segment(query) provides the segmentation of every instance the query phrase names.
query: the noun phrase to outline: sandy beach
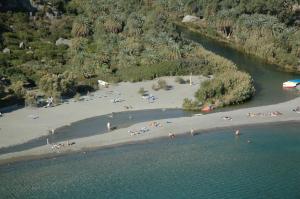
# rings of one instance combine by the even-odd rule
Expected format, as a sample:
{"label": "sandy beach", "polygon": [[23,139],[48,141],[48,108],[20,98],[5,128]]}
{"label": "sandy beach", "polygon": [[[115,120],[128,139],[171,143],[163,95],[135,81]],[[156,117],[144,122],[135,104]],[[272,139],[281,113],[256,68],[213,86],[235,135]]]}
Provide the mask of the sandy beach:
{"label": "sandy beach", "polygon": [[[187,117],[168,119],[139,123],[129,127],[115,130],[108,133],[101,134],[94,136],[70,140],[76,144],[55,149],[50,145],[46,145],[28,150],[6,154],[0,156],[0,163],[4,163],[23,159],[34,158],[47,155],[55,155],[67,152],[73,152],[86,150],[89,148],[98,148],[135,142],[164,137],[168,137],[170,132],[176,136],[180,134],[190,134],[191,129],[198,132],[219,128],[232,128],[233,137],[237,126],[277,122],[300,121],[300,113],[291,110],[300,105],[300,97],[296,99],[282,103],[267,106],[247,108],[225,112],[218,112],[205,115],[196,115],[192,117]],[[13,141],[9,140],[10,136],[2,132],[1,136],[1,142],[2,146],[8,143],[17,143],[23,140],[32,138],[42,135],[42,130],[46,131],[47,126],[44,122],[58,113],[57,118],[50,124],[60,126],[69,122],[84,118],[86,116],[91,117],[100,113],[104,114],[113,111],[122,111],[125,104],[134,106],[133,110],[151,108],[165,108],[180,107],[183,98],[187,96],[191,97],[198,86],[194,86],[174,84],[174,89],[169,91],[163,91],[153,92],[159,99],[157,102],[146,105],[136,93],[141,84],[147,89],[153,82],[146,82],[133,84],[135,87],[128,91],[132,96],[128,95],[125,102],[121,104],[114,104],[107,102],[102,107],[97,100],[64,105],[50,109],[41,110],[37,121],[42,120],[44,123],[36,125],[37,130],[32,125],[22,126],[25,122],[19,124],[14,127],[6,124],[6,129],[13,129],[12,133],[14,137]],[[24,118],[31,110],[23,109],[11,113],[1,119],[7,119],[16,117],[18,112],[23,113]],[[26,129],[27,126],[36,131],[28,136],[23,135],[21,129]],[[128,82],[115,87],[114,92],[121,92],[120,88],[128,87]],[[133,132],[140,132],[141,129],[147,129],[146,132],[133,135]],[[63,111],[70,110],[70,119]],[[136,100],[129,103],[129,96]],[[181,95],[175,93],[175,86],[177,91],[181,92]],[[78,105],[82,111],[78,111]],[[79,114],[79,112],[85,112],[85,114]],[[6,143],[2,138],[7,139]],[[79,115],[74,116],[75,112]],[[102,90],[97,93],[106,91]],[[94,106],[91,108],[87,107]]]}
{"label": "sandy beach", "polygon": [[[115,112],[149,109],[166,108],[181,108],[184,97],[193,98],[194,94],[199,87],[201,82],[208,78],[196,76],[192,77],[193,85],[175,83],[175,77],[164,77],[160,79],[166,80],[167,84],[171,86],[171,90],[164,90],[154,91],[151,86],[158,81],[156,80],[133,83],[122,82],[116,85],[112,85],[107,88],[103,88],[91,94],[91,96],[82,96],[83,101],[75,102],[73,98],[68,102],[58,106],[50,108],[34,108],[28,107],[4,114],[0,119],[0,148],[23,143],[32,139],[48,134],[50,130],[67,125],[73,122],[96,116],[108,114]],[[142,98],[138,91],[142,87],[147,91],[149,95],[153,95],[156,99],[152,104],[147,100]],[[113,99],[120,99],[121,102],[112,103]],[[187,81],[190,77],[182,77]]]}

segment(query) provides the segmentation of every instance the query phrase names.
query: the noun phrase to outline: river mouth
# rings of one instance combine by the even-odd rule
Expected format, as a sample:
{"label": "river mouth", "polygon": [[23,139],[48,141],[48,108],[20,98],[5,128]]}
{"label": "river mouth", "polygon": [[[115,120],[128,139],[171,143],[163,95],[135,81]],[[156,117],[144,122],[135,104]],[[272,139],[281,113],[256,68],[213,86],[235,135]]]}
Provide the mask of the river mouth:
{"label": "river mouth", "polygon": [[[293,79],[299,77],[299,75],[279,71],[275,65],[265,63],[261,60],[254,57],[246,55],[238,51],[231,48],[224,44],[202,36],[198,33],[193,32],[185,28],[179,28],[179,30],[183,35],[184,37],[201,45],[206,49],[226,58],[235,63],[239,69],[248,72],[253,77],[256,90],[255,96],[250,100],[244,104],[235,105],[219,109],[216,111],[226,111],[235,109],[274,104],[293,99],[298,96],[300,96],[298,92],[294,90],[282,90],[282,83],[290,79]],[[154,109],[152,110],[146,110],[127,112],[123,112],[99,116],[72,123],[71,125],[58,128],[55,133],[35,139],[25,143],[5,148],[0,148],[0,155],[2,154],[21,151],[44,145],[47,143],[47,138],[50,143],[62,142],[67,140],[91,136],[107,132],[106,125],[109,122],[118,128],[125,128],[137,123],[162,119],[185,117],[193,116],[193,112],[186,112],[180,109],[168,109],[164,110],[160,109]]]}
{"label": "river mouth", "polygon": [[[198,136],[192,136],[175,139],[161,139],[141,144],[129,145],[83,153],[75,153],[54,158],[22,162],[0,166],[0,195],[4,198],[56,198],[62,196],[66,198],[186,198],[191,195],[195,198],[273,198],[299,198],[300,192],[298,188],[300,184],[299,162],[300,150],[299,123],[288,123],[284,124],[275,124],[263,126],[241,127],[242,136],[234,136],[232,130],[224,129],[217,130],[212,133],[204,133]],[[28,149],[46,144],[46,138],[53,142],[88,136],[106,132],[106,121],[119,128],[123,128],[139,122],[162,119],[193,116],[193,113],[185,112],[179,109],[151,110],[117,113],[86,119],[58,129],[52,136],[39,138],[23,145],[14,146],[5,152],[0,149],[0,154]],[[283,81],[297,77],[297,75],[277,71],[275,66],[263,63],[259,60],[235,51],[231,54],[229,49],[218,42],[215,53],[229,54],[240,69],[249,72],[254,79],[257,92],[253,99],[245,104],[231,107],[222,110],[259,106],[283,102],[299,96],[294,90],[287,91],[282,89],[281,85]],[[214,41],[196,36],[207,49]],[[243,62],[249,60],[248,65]]]}
{"label": "river mouth", "polygon": [[231,110],[237,108],[255,107],[256,106],[269,105],[279,103],[293,99],[300,95],[295,89],[284,90],[282,87],[282,83],[291,79],[296,79],[300,77],[300,75],[295,74],[286,72],[280,71],[276,65],[269,64],[258,58],[245,54],[234,49],[225,44],[203,36],[199,33],[191,31],[186,28],[178,26],[178,29],[186,39],[190,40],[199,44],[206,49],[231,61],[237,65],[238,69],[246,72],[250,74],[254,81],[256,92],[252,99],[244,104],[239,105],[225,108],[221,110]]}

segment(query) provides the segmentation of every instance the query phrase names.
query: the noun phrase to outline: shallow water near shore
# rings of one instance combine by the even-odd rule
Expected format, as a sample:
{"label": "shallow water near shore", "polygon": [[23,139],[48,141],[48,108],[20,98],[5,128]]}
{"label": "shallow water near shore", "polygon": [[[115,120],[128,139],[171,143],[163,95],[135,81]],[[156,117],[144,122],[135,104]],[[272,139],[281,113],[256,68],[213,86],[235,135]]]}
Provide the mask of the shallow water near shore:
{"label": "shallow water near shore", "polygon": [[84,153],[72,154],[55,158],[21,162],[9,165],[0,166],[0,198],[127,198],[243,198],[247,199],[258,198],[284,198],[295,199],[300,198],[300,138],[300,123],[284,123],[280,124],[248,127],[241,127],[241,137],[234,136],[234,129],[217,130],[216,132],[203,133],[194,137],[186,136],[174,139],[161,139],[140,144],[130,145]]}
{"label": "shallow water near shore", "polygon": [[36,147],[46,145],[48,139],[50,143],[55,143],[64,141],[72,139],[85,137],[102,134],[108,132],[107,127],[107,122],[110,122],[113,128],[125,128],[137,123],[149,121],[153,120],[166,119],[176,118],[181,117],[189,117],[193,115],[193,113],[184,111],[181,109],[151,109],[149,110],[127,111],[98,116],[82,120],[75,122],[68,126],[64,126],[55,130],[55,133],[35,139],[25,143],[9,147],[4,148],[0,148],[0,154],[2,154],[30,149]]}

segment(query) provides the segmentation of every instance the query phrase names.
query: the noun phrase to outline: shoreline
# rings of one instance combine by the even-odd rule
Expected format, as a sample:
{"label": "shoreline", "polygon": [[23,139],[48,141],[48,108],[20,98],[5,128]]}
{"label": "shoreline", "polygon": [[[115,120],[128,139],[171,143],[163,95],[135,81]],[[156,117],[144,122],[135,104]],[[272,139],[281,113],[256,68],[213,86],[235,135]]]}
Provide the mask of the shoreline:
{"label": "shoreline", "polygon": [[[166,108],[181,108],[184,97],[194,99],[194,93],[199,89],[201,82],[209,78],[201,76],[192,76],[193,85],[185,84],[180,84],[175,82],[175,76],[171,77],[162,77],[158,79],[165,79],[168,85],[172,86],[172,90],[163,90],[155,91],[151,88],[153,84],[157,82],[157,79],[134,83],[124,82],[104,88],[92,93],[91,96],[82,96],[82,101],[76,101],[72,98],[67,102],[55,107],[47,108],[36,108],[26,107],[5,114],[0,119],[0,148],[7,147],[24,143],[36,138],[48,135],[53,130],[65,126],[67,126],[77,121],[117,112],[144,110]],[[149,94],[153,95],[157,98],[153,103],[149,103],[146,99],[142,99],[142,96],[137,92],[142,86]],[[114,103],[111,101],[119,98],[123,101]],[[189,79],[189,76],[179,76],[185,79]]]}
{"label": "shoreline", "polygon": [[[11,164],[15,164],[28,161],[35,161],[49,159],[54,159],[65,156],[70,155],[82,153],[84,154],[95,151],[100,150],[107,150],[112,149],[118,147],[127,147],[131,145],[144,144],[157,141],[158,140],[166,139],[170,139],[168,135],[164,135],[164,136],[137,141],[122,142],[114,144],[101,146],[87,147],[83,147],[77,150],[73,150],[71,149],[63,151],[60,153],[52,152],[36,155],[31,155],[29,154],[24,156],[14,157],[10,157],[6,159],[1,159],[0,155],[0,166],[5,166],[5,165],[9,166]],[[296,124],[300,121],[296,120],[291,120],[287,121],[271,122],[259,123],[245,124],[227,127],[218,127],[207,129],[200,130],[195,132],[194,136],[201,136],[202,134],[213,133],[220,130],[227,130],[230,128],[236,128],[240,129],[245,128],[261,127],[274,125],[275,126],[282,124]],[[176,137],[183,138],[191,137],[190,132],[184,132],[177,135]],[[232,133],[234,137],[234,132],[232,132]],[[15,152],[18,153],[20,152]]]}
{"label": "shoreline", "polygon": [[[148,127],[149,122],[144,122],[135,124],[129,127],[115,130],[108,133],[87,137],[69,140],[72,142],[76,142],[75,146],[69,146],[58,151],[51,149],[51,145],[46,145],[19,152],[11,153],[0,155],[0,165],[9,163],[42,158],[49,158],[62,155],[87,151],[98,150],[105,148],[111,148],[131,144],[141,143],[167,137],[169,132],[173,133],[177,136],[188,135],[188,133],[192,128],[199,134],[206,132],[216,131],[219,129],[236,128],[248,126],[263,125],[291,122],[296,123],[300,121],[300,114],[292,111],[293,108],[300,105],[300,97],[283,103],[259,107],[255,107],[235,110],[224,112],[218,112],[199,116],[185,117],[159,120],[155,121],[163,125],[160,127]],[[129,132],[133,129],[140,129],[146,126],[151,129],[150,131],[136,136],[131,136]],[[266,114],[273,111],[278,111],[283,114],[273,117]],[[264,114],[254,117],[250,117],[246,115],[251,112]],[[228,116],[232,117],[232,121],[224,120],[223,116]]]}

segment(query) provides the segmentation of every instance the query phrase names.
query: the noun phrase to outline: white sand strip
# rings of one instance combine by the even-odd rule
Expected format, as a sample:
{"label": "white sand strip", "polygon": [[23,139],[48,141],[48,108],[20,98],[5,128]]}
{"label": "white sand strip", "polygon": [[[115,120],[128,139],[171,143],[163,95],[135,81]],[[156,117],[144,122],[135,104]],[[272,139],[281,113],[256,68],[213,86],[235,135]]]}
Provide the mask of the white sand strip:
{"label": "white sand strip", "polygon": [[[278,104],[260,107],[256,107],[237,110],[225,112],[215,113],[199,116],[169,119],[155,121],[163,125],[160,127],[150,127],[148,122],[136,124],[128,128],[120,129],[107,133],[99,135],[83,138],[71,140],[71,142],[75,142],[76,144],[72,146],[63,147],[59,149],[59,153],[62,153],[70,151],[80,151],[87,148],[102,147],[133,142],[140,141],[168,136],[170,132],[174,133],[176,135],[183,134],[189,132],[192,128],[196,130],[203,130],[226,127],[232,127],[232,131],[233,135],[236,126],[244,125],[290,121],[300,121],[300,114],[291,110],[300,105],[300,98],[296,98],[296,99],[286,102]],[[0,156],[0,163],[9,162],[18,159],[25,159],[31,157],[56,154],[57,150],[51,149],[51,145],[46,145],[44,146],[20,152],[5,154]],[[133,136],[130,135],[129,130],[137,130],[143,127],[147,127],[151,130],[145,133]],[[267,114],[275,111],[278,111],[283,114],[273,117]],[[254,117],[249,117],[247,114],[251,112],[256,113],[262,113],[262,115]],[[232,117],[232,121],[221,119],[225,116]]]}

